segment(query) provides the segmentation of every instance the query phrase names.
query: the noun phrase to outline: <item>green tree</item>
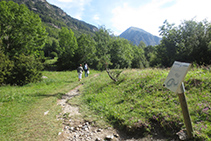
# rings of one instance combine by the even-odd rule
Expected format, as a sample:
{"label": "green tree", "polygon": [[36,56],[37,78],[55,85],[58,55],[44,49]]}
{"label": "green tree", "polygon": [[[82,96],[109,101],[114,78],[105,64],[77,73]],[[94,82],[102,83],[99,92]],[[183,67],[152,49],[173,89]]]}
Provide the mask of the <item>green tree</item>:
{"label": "green tree", "polygon": [[134,45],[133,47],[134,57],[132,61],[132,68],[144,68],[149,67],[149,64],[145,56],[145,52],[144,49],[147,48],[144,42],[140,42],[139,46]]}
{"label": "green tree", "polygon": [[78,64],[88,63],[89,67],[92,67],[94,59],[95,59],[96,55],[96,44],[94,40],[90,35],[82,34],[77,40],[78,45],[78,49],[76,51],[74,58],[75,62]]}
{"label": "green tree", "polygon": [[95,61],[96,67],[94,67],[100,70],[104,70],[106,64],[110,64],[111,63],[110,60],[110,55],[109,53],[110,49],[109,44],[110,46],[111,40],[110,31],[106,29],[104,28],[106,27],[100,27],[100,28],[95,34],[94,39],[96,43],[96,57]]}
{"label": "green tree", "polygon": [[14,58],[14,66],[12,70],[11,77],[9,78],[7,83],[14,85],[23,85],[33,82],[31,83],[35,82],[40,81],[42,76],[41,70],[43,69],[43,65],[39,60],[32,56],[25,56],[23,53],[22,55],[16,56]]}
{"label": "green tree", "polygon": [[177,36],[177,28],[173,26],[175,25],[173,24],[169,24],[167,20],[165,22],[164,20],[164,25],[160,27],[160,35],[163,36],[159,46],[158,45],[156,49],[157,53],[156,54],[158,59],[162,62],[159,63],[162,64],[164,66],[171,66],[174,61],[175,61],[176,51],[176,44],[175,40]]}
{"label": "green tree", "polygon": [[58,55],[61,54],[61,49],[59,43],[59,41],[58,40],[54,38],[52,44],[52,52],[56,52]]}
{"label": "green tree", "polygon": [[177,44],[176,44],[178,48],[177,56],[178,60],[192,62],[194,62],[201,65],[204,64],[209,64],[211,63],[210,59],[211,60],[209,48],[209,44],[211,40],[210,36],[211,30],[210,23],[209,23],[205,20],[201,22],[197,22],[193,20],[189,20],[191,21],[184,21],[178,28],[178,33],[179,38]]}
{"label": "green tree", "polygon": [[48,37],[46,40],[45,46],[43,47],[44,55],[45,57],[49,57],[51,52],[52,52],[52,38]]}
{"label": "green tree", "polygon": [[31,11],[24,5],[19,5],[11,1],[8,2],[2,1],[0,3],[0,38],[2,41],[3,45],[3,51],[11,58],[15,56],[17,56],[21,54],[29,55],[34,54],[36,57],[41,55],[41,50],[45,43],[45,39],[47,35],[45,29],[42,25],[41,19],[40,19],[38,15],[35,14]]}
{"label": "green tree", "polygon": [[154,46],[150,45],[151,46],[146,46],[148,47],[144,48],[145,59],[146,57],[147,62],[149,62],[149,66],[153,66],[152,67],[156,65],[159,59],[156,57],[156,47],[158,46]]}
{"label": "green tree", "polygon": [[184,21],[177,27],[176,28],[173,24],[169,24],[166,20],[163,26],[160,27],[160,33],[163,37],[162,36],[161,44],[156,47],[156,56],[159,60],[160,64],[164,66],[171,66],[175,60],[179,61],[190,62],[194,62],[200,64],[210,64],[211,62],[211,58],[209,54],[211,53],[209,50],[209,44],[211,40],[211,27],[209,23],[206,20],[202,22],[197,22],[193,20],[189,20],[191,21]]}
{"label": "green tree", "polygon": [[133,46],[128,40],[121,38],[113,38],[113,40],[110,44],[110,46],[111,48],[109,53],[111,57],[111,61],[112,65],[110,65],[110,68],[130,68],[132,63],[134,51],[133,53],[132,45]]}
{"label": "green tree", "polygon": [[138,46],[140,48],[145,49],[146,48],[146,44],[142,41],[141,40]]}
{"label": "green tree", "polygon": [[74,33],[71,29],[67,30],[69,29],[63,27],[59,33],[59,43],[61,51],[61,54],[59,54],[57,64],[59,70],[71,70],[75,69],[77,65],[75,61],[74,63],[74,57],[76,49],[77,51],[78,46],[76,36],[75,38]]}
{"label": "green tree", "polygon": [[55,55],[56,52],[56,56],[60,54],[61,54],[61,50],[59,45],[59,41],[56,39],[51,37],[50,36],[47,40],[45,45],[43,49],[45,56],[46,57],[52,56],[51,55],[51,54],[53,51]]}
{"label": "green tree", "polygon": [[28,83],[37,81],[41,80],[41,74],[40,70],[42,70],[42,66],[41,61],[38,57],[42,58],[44,55],[42,49],[45,43],[45,40],[47,35],[45,29],[42,25],[41,19],[24,5],[19,5],[11,1],[8,2],[2,1],[0,3],[0,38],[1,44],[0,61],[1,71],[0,69],[1,77],[1,83],[8,84],[12,84],[23,85]]}

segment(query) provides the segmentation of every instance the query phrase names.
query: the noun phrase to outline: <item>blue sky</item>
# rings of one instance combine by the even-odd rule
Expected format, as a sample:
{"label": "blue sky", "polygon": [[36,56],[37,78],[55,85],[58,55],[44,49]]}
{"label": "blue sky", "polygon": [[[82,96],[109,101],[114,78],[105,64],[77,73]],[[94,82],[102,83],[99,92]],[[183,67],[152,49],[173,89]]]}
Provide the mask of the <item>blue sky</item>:
{"label": "blue sky", "polygon": [[128,28],[132,26],[140,28],[154,35],[159,36],[159,26],[162,26],[164,21],[167,19],[169,23],[174,23],[178,25],[184,20],[190,20],[194,18],[197,22],[206,19],[210,22],[211,18],[211,0],[46,0],[51,4],[55,5],[65,11],[70,16],[96,26],[104,26],[116,35],[118,35],[125,31]]}

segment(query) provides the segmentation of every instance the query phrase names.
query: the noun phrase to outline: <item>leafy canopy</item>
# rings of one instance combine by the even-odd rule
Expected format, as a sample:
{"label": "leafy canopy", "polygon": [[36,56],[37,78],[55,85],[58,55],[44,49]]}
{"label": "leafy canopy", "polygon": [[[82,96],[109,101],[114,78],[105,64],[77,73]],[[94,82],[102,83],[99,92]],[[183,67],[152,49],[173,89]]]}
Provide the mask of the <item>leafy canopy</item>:
{"label": "leafy canopy", "polygon": [[42,25],[41,19],[40,19],[38,15],[35,14],[31,11],[24,5],[19,5],[10,0],[9,2],[1,1],[0,3],[0,40],[2,40],[3,50],[5,53],[11,57],[17,55],[23,54],[27,55],[34,54],[38,57],[40,55],[40,51],[44,45],[45,43],[46,33],[45,29]]}
{"label": "leafy canopy", "polygon": [[1,65],[0,73],[1,77],[0,78],[0,85],[4,84],[23,85],[31,82],[35,82],[41,80],[41,75],[40,71],[42,70],[42,66],[41,61],[37,58],[43,56],[42,49],[45,43],[45,40],[47,35],[45,29],[42,25],[41,19],[24,5],[19,5],[11,1],[7,2],[2,0],[0,3],[0,61],[0,67]]}
{"label": "leafy canopy", "polygon": [[193,20],[189,20],[191,21],[184,21],[177,27],[173,25],[175,24],[169,24],[166,20],[163,25],[163,26],[160,27],[160,35],[163,36],[161,42],[161,44],[157,46],[156,53],[157,59],[159,59],[159,63],[163,65],[164,66],[171,66],[174,61],[176,60],[186,62],[194,62],[201,65],[204,64],[210,64],[211,62],[210,52],[211,36],[211,24],[209,23],[205,20],[201,22],[197,22]]}
{"label": "leafy canopy", "polygon": [[76,64],[73,60],[75,53],[75,52],[78,47],[77,41],[75,35],[74,37],[74,32],[70,29],[63,27],[59,33],[59,44],[61,49],[61,53],[58,58],[57,65],[59,70],[64,70],[73,69],[71,70],[75,69],[76,65]]}
{"label": "leafy canopy", "polygon": [[81,64],[88,63],[90,67],[92,65],[94,60],[96,51],[96,46],[95,48],[96,43],[90,35],[83,34],[77,39],[78,45],[78,50],[77,48],[76,53],[74,59],[76,60],[77,64]]}

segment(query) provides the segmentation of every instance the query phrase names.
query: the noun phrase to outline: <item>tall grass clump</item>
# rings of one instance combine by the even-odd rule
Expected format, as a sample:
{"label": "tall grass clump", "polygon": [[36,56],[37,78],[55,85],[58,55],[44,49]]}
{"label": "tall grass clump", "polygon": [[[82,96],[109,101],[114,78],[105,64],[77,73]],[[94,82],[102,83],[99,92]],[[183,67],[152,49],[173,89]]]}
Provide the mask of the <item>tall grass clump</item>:
{"label": "tall grass clump", "polygon": [[[141,131],[144,133],[149,133],[158,132],[161,134],[168,136],[173,136],[182,129],[184,129],[183,118],[178,96],[164,87],[163,84],[170,70],[171,69],[145,69],[141,70],[135,69],[130,70],[124,70],[120,76],[117,82],[112,81],[107,75],[106,72],[102,72],[96,79],[85,84],[83,100],[89,107],[97,113],[102,114],[104,118],[118,128],[125,129],[130,132]],[[188,73],[184,81],[186,89],[185,93],[193,125],[195,138],[202,139],[207,139],[211,138],[211,109],[210,105],[211,101],[211,79],[211,73],[209,69],[201,68],[193,68]]]}

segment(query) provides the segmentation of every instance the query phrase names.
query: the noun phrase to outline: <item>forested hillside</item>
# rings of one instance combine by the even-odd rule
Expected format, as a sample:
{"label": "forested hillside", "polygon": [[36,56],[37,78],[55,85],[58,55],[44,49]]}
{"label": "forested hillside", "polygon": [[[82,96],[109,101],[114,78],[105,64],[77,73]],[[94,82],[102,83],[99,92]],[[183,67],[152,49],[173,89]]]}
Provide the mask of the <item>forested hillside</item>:
{"label": "forested hillside", "polygon": [[[57,37],[53,31],[56,29],[63,27],[71,28],[75,34],[77,36],[78,36],[85,33],[85,34],[89,34],[93,35],[95,31],[99,30],[96,27],[92,25],[76,19],[65,13],[63,10],[56,6],[50,4],[45,0],[11,0],[19,4],[25,4],[29,9],[30,10],[39,15],[42,20],[42,22],[46,25],[47,31],[48,33],[49,31],[49,36],[55,36]],[[10,0],[3,0],[6,1],[12,1]],[[0,0],[0,1],[4,1],[2,0]]]}
{"label": "forested hillside", "polygon": [[127,39],[133,43],[138,46],[142,40],[147,46],[149,45],[153,45],[151,46],[158,45],[160,42],[161,38],[158,37],[153,35],[148,32],[147,32],[142,29],[140,29],[135,27],[131,27],[129,28],[122,33],[121,32],[120,37]]}

